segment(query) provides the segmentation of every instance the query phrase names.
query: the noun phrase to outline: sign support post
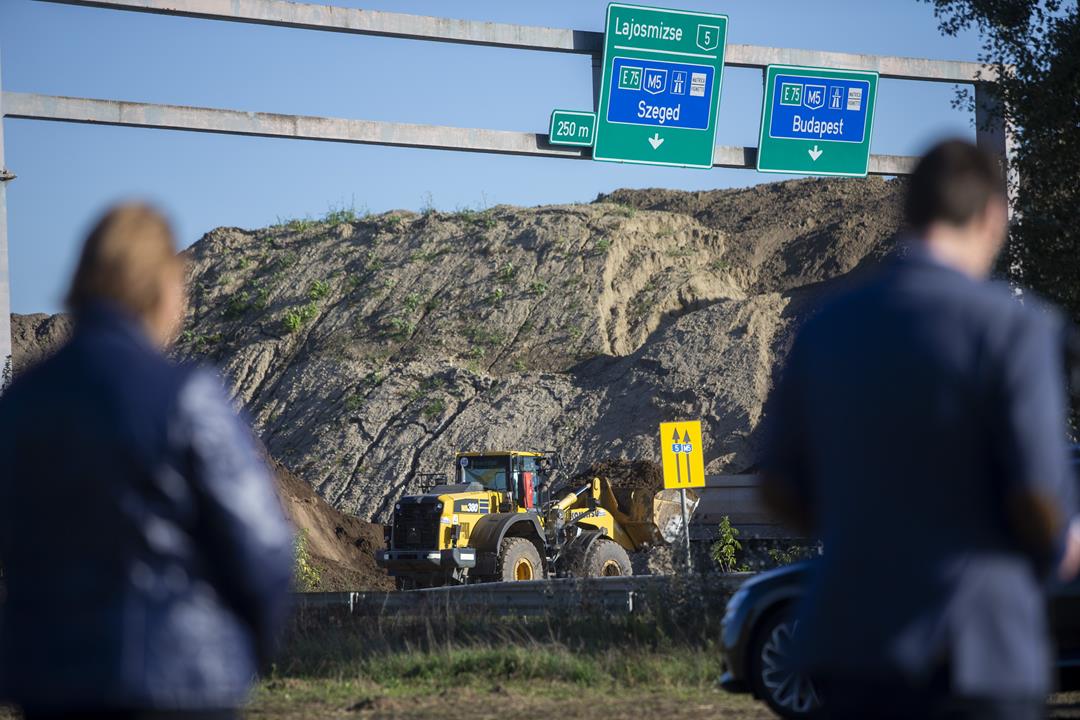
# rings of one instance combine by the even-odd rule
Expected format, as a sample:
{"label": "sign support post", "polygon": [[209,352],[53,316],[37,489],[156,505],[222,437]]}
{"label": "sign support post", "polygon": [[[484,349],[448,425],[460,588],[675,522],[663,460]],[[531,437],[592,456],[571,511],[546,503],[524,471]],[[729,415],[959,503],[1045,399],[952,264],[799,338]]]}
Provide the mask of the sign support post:
{"label": "sign support post", "polygon": [[689,524],[686,501],[686,488],[681,488],[680,493],[681,511],[685,542],[686,559],[688,574],[693,572],[689,530]]}
{"label": "sign support post", "polygon": [[687,495],[687,488],[704,487],[705,483],[701,421],[686,421],[660,424],[661,451],[664,485],[665,489],[679,489],[680,499],[687,572],[692,572],[692,557],[689,528],[689,517]]}

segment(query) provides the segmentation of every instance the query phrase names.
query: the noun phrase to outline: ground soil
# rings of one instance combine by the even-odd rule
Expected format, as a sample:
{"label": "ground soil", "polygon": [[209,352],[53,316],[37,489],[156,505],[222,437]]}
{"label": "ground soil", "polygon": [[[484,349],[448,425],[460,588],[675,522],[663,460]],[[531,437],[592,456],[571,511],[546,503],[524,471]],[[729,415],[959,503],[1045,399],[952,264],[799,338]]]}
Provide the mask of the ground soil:
{"label": "ground soil", "polygon": [[321,577],[317,590],[325,591],[394,590],[393,580],[374,561],[374,550],[384,547],[383,526],[344,514],[330,506],[305,482],[291,473],[280,463],[273,461],[279,495],[287,514],[295,526],[306,534],[308,550]]}
{"label": "ground soil", "polygon": [[[290,472],[282,463],[269,459],[283,508],[297,530],[305,533],[312,563],[319,572],[320,580],[316,589],[327,591],[356,590],[393,590],[393,580],[374,563],[374,551],[384,545],[382,525],[368,522],[341,512],[332,507],[315,492],[310,485]],[[13,315],[14,366],[18,375],[50,355],[70,335],[71,323],[66,315]]]}
{"label": "ground soil", "polygon": [[576,485],[590,480],[594,477],[600,477],[608,480],[614,490],[642,490],[653,493],[663,489],[663,478],[662,467],[657,463],[645,460],[608,459],[590,465],[575,475],[572,484]]}
{"label": "ground soil", "polygon": [[525,208],[505,206],[453,213],[396,211],[377,215],[290,222],[263,229],[218,228],[187,250],[193,298],[178,353],[218,364],[271,453],[342,512],[385,523],[397,497],[422,491],[424,473],[447,471],[457,450],[556,449],[570,474],[602,458],[659,461],[656,424],[679,416],[703,419],[706,472],[741,472],[759,461],[761,408],[796,327],[834,286],[872,264],[893,246],[899,229],[900,182],[869,180],[800,180],[725,191],[620,190],[591,203]]}
{"label": "ground soil", "polygon": [[[672,720],[722,719],[763,720],[775,717],[764,704],[743,695],[731,695],[719,689],[585,688],[575,685],[544,684],[543,693],[534,687],[494,685],[487,691],[472,688],[450,689],[427,693],[410,693],[359,684],[344,679],[333,683],[336,687],[327,687],[327,681],[268,680],[260,685],[244,714],[245,719],[306,720],[310,718],[357,718],[365,720],[423,720],[434,717],[464,717],[486,720],[545,717],[590,720],[601,716],[620,717],[665,718]],[[1050,697],[1048,717],[1052,720],[1075,720],[1080,717],[1080,692],[1058,693]],[[20,714],[0,707],[0,720],[19,720]]]}
{"label": "ground soil", "polygon": [[50,315],[39,313],[27,315],[12,314],[11,319],[11,327],[13,355],[12,359],[14,376],[20,374],[55,351],[70,334],[71,324],[69,316],[65,314]]}
{"label": "ground soil", "polygon": [[[325,560],[329,586],[375,583],[367,552],[382,542],[376,523],[387,522],[397,498],[424,490],[423,474],[448,471],[456,450],[557,449],[568,477],[605,457],[617,460],[600,467],[621,490],[659,488],[657,423],[675,418],[702,418],[706,473],[742,472],[759,462],[764,401],[798,326],[832,290],[856,277],[894,246],[899,227],[900,182],[869,180],[799,180],[724,191],[619,190],[589,203],[531,208],[501,207],[452,213],[402,211],[287,222],[263,229],[217,228],[185,251],[190,269],[190,307],[176,352],[180,357],[215,364],[269,452],[291,472],[284,484],[290,516],[311,535],[311,550]],[[15,372],[47,353],[69,330],[64,316],[13,316]]]}
{"label": "ground soil", "polygon": [[775,717],[765,706],[744,695],[731,695],[717,688],[703,690],[680,688],[665,689],[608,687],[600,688],[545,682],[541,688],[522,683],[494,684],[490,689],[448,688],[424,694],[395,691],[377,687],[359,687],[343,696],[336,690],[319,694],[318,683],[281,681],[263,685],[244,717],[290,720],[308,717],[418,720],[436,717],[466,717],[481,720],[502,720],[506,718],[560,718],[588,720],[600,717],[635,717],[683,720],[714,718],[755,720]]}

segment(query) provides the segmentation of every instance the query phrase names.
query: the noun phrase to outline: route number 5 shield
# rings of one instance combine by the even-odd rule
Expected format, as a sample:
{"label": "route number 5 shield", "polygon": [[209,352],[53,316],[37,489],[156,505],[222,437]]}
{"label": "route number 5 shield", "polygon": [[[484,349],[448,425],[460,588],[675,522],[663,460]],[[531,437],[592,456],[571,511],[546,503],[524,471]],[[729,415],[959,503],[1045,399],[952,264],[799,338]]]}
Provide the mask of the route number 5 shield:
{"label": "route number 5 shield", "polygon": [[697,46],[704,50],[712,50],[717,48],[719,44],[721,35],[719,26],[699,24],[697,28]]}

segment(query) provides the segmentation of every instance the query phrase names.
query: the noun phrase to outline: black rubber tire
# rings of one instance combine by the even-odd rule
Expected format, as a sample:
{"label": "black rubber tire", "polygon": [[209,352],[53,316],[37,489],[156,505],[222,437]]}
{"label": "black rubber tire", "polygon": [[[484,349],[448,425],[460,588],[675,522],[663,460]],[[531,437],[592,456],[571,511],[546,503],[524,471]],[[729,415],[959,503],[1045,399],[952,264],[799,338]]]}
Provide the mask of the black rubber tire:
{"label": "black rubber tire", "polygon": [[517,537],[509,537],[501,540],[498,561],[498,573],[495,579],[503,581],[537,580],[543,578],[544,574],[540,555],[534,543],[525,538]]}
{"label": "black rubber tire", "polygon": [[581,577],[606,577],[633,576],[633,570],[628,554],[621,546],[612,540],[605,538],[599,538],[590,545],[580,563],[579,572]]}
{"label": "black rubber tire", "polygon": [[[790,651],[796,627],[791,606],[778,608],[766,614],[759,623],[750,646],[747,664],[749,679],[754,695],[766,703],[773,712],[784,719],[797,720],[817,716],[821,696],[808,678],[792,670],[791,675],[809,691],[812,700],[807,698],[805,692],[800,696],[798,684],[793,695],[784,691],[784,686],[777,687],[777,681],[783,682],[784,671],[777,666],[783,666],[782,659],[785,651]],[[770,657],[763,656],[767,651]]]}

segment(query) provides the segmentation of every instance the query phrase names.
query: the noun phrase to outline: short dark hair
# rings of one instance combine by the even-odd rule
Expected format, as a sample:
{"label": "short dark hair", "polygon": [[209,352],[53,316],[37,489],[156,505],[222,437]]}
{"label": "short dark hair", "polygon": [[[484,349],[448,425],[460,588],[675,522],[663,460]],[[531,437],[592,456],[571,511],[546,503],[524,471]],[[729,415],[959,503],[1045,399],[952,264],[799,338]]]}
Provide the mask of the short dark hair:
{"label": "short dark hair", "polygon": [[959,227],[966,224],[984,211],[993,198],[1005,199],[1004,177],[998,160],[966,140],[947,140],[936,145],[920,159],[910,179],[905,208],[906,221],[913,230],[921,232],[937,221]]}

